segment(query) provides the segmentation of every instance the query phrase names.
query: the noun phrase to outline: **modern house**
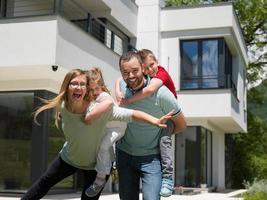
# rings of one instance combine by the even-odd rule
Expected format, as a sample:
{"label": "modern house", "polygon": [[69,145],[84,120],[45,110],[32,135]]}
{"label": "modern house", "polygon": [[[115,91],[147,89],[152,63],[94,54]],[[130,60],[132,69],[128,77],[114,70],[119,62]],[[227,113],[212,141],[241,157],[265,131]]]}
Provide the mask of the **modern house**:
{"label": "modern house", "polygon": [[[175,186],[182,185],[186,187],[198,187],[202,184],[219,189],[225,189],[226,166],[227,161],[225,155],[225,135],[240,132],[246,132],[247,128],[246,109],[246,67],[248,63],[246,46],[242,34],[232,3],[208,4],[197,6],[170,8],[164,7],[164,2],[160,0],[10,0],[0,0],[0,167],[0,192],[23,192],[38,178],[58,152],[64,141],[62,134],[56,129],[53,123],[53,116],[51,112],[45,112],[39,117],[40,127],[33,123],[31,113],[40,104],[37,97],[50,98],[57,93],[62,80],[66,72],[73,68],[80,68],[87,69],[93,66],[101,66],[107,84],[113,92],[115,78],[120,76],[118,64],[119,58],[122,53],[133,49],[149,48],[154,52],[159,61],[172,76],[177,90],[178,100],[187,119],[188,127],[185,132],[174,137],[175,176]],[[56,185],[54,190],[59,189],[63,191],[80,189],[81,178],[79,173]]]}

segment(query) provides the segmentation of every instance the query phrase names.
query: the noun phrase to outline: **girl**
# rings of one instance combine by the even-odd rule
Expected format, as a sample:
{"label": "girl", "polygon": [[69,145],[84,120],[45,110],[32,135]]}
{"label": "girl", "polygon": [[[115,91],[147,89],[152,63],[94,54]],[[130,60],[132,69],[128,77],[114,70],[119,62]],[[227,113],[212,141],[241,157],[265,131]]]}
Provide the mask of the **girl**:
{"label": "girl", "polygon": [[37,122],[37,117],[39,113],[45,110],[53,108],[56,108],[55,121],[57,126],[60,125],[65,137],[66,141],[59,154],[50,165],[45,173],[36,181],[22,198],[23,200],[34,199],[40,199],[48,192],[51,187],[63,179],[75,173],[79,169],[82,171],[84,180],[83,190],[81,196],[81,200],[94,200],[99,199],[100,193],[93,197],[88,197],[85,195],[85,191],[94,181],[96,177],[96,172],[94,169],[95,166],[97,153],[104,133],[105,124],[110,120],[122,120],[126,121],[137,120],[141,120],[146,121],[158,126],[166,126],[162,123],[169,118],[168,114],[159,119],[153,117],[142,112],[116,107],[107,107],[101,115],[101,117],[89,126],[85,124],[82,120],[90,108],[91,98],[89,94],[89,86],[90,78],[85,71],[78,69],[73,69],[65,76],[58,95],[54,99],[44,101],[45,104],[36,111],[34,115],[34,121]]}

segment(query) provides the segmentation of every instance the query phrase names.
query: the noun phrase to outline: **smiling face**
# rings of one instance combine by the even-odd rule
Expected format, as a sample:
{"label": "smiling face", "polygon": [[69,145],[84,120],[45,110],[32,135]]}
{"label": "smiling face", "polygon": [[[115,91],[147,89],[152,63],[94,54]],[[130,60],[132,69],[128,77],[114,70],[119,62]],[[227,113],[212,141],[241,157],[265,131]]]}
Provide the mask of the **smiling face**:
{"label": "smiling face", "polygon": [[154,56],[148,56],[144,59],[143,64],[144,70],[144,74],[151,76],[149,77],[154,77],[156,74],[158,70],[158,62],[152,57]]}
{"label": "smiling face", "polygon": [[94,100],[103,92],[103,90],[101,86],[95,82],[90,82],[90,90],[91,96],[92,96]]}
{"label": "smiling face", "polygon": [[141,64],[135,56],[128,61],[122,62],[121,65],[121,73],[124,80],[130,88],[136,90],[143,86],[144,84],[144,79],[143,72]]}
{"label": "smiling face", "polygon": [[82,75],[77,76],[74,78],[69,82],[68,91],[68,100],[73,103],[83,102],[85,96],[87,92],[87,80],[86,75],[82,74]]}

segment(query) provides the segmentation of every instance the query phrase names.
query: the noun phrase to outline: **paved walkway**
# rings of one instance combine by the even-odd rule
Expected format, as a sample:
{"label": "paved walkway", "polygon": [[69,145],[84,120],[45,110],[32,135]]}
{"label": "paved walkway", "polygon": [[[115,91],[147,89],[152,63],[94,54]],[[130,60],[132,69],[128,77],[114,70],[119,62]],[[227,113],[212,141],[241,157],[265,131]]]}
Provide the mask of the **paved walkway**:
{"label": "paved walkway", "polygon": [[[165,198],[161,198],[161,200],[241,200],[243,199],[235,196],[237,195],[244,192],[246,190],[237,190],[235,191],[228,192],[222,193],[206,193],[194,195],[172,195],[171,197]],[[79,200],[80,198],[80,194],[76,193],[75,194],[71,194],[53,195],[49,195],[44,198],[44,199],[49,200]],[[119,200],[119,195],[117,194],[102,194],[100,198],[100,200]],[[21,198],[15,197],[0,197],[0,200],[18,200]],[[140,200],[142,199],[142,195],[140,193]]]}

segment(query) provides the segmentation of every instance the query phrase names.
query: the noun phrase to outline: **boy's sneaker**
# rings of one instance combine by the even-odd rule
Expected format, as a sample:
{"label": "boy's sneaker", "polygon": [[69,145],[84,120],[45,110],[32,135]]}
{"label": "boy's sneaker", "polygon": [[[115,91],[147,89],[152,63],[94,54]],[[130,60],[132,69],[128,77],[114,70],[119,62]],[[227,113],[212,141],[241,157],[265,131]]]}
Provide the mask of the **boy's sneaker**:
{"label": "boy's sneaker", "polygon": [[168,197],[172,195],[173,191],[174,183],[172,178],[163,178],[162,180],[162,184],[161,188],[160,195],[164,197]]}
{"label": "boy's sneaker", "polygon": [[103,183],[99,185],[95,182],[86,189],[85,194],[89,197],[93,197],[97,195],[103,188],[105,185],[106,181],[103,182]]}

